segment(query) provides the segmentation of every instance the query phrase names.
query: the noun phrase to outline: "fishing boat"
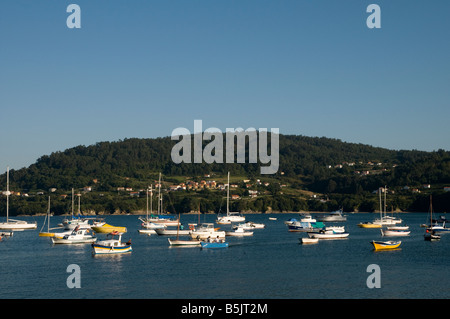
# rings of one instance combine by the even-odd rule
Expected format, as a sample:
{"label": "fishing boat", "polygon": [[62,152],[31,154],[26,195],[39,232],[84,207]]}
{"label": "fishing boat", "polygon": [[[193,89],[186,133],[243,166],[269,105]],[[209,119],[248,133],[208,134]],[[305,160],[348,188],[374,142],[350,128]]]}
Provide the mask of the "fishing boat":
{"label": "fishing boat", "polygon": [[322,214],[317,216],[316,219],[317,221],[326,222],[343,222],[347,220],[347,218],[343,213],[343,209],[340,209],[332,212],[328,214]]}
{"label": "fishing boat", "polygon": [[388,236],[392,237],[403,236],[408,236],[410,235],[410,231],[408,230],[400,230],[380,229],[382,237],[383,236]]}
{"label": "fishing boat", "polygon": [[203,239],[214,238],[218,237],[224,239],[226,235],[225,236],[225,231],[220,231],[216,228],[214,227],[214,223],[202,223],[199,227],[191,231],[190,234],[191,238],[203,240]]}
{"label": "fishing boat", "polygon": [[10,219],[9,216],[9,196],[12,194],[9,189],[9,166],[7,169],[7,190],[2,194],[6,196],[6,222],[4,222],[0,223],[0,230],[20,231],[25,230],[36,229],[37,227],[37,222],[31,223],[22,220]]}
{"label": "fishing boat", "polygon": [[248,231],[242,227],[237,227],[232,231],[226,231],[226,236],[243,237],[252,236],[253,234],[253,232]]}
{"label": "fishing boat", "polygon": [[374,240],[371,242],[374,247],[375,250],[390,250],[399,248],[400,244],[401,246],[401,241],[376,241]]}
{"label": "fishing boat", "polygon": [[301,237],[303,238],[299,238],[300,242],[303,244],[315,244],[319,242],[319,238]]}
{"label": "fishing boat", "polygon": [[309,232],[307,233],[309,237],[309,238],[324,239],[343,239],[348,237],[349,235],[349,233],[345,232],[338,232],[322,230],[318,232]]}
{"label": "fishing boat", "polygon": [[245,221],[245,217],[240,214],[241,213],[235,212],[230,212],[229,207],[229,201],[230,181],[230,174],[228,171],[227,197],[227,208],[226,215],[224,216],[218,216],[217,221],[215,221],[219,224],[228,224]]}
{"label": "fishing boat", "polygon": [[57,237],[51,237],[53,244],[78,244],[93,243],[98,239],[91,234],[89,229],[85,229],[75,228],[71,233],[66,235],[61,238]]}
{"label": "fishing boat", "polygon": [[128,242],[124,243],[121,242],[122,233],[117,231],[113,231],[106,236],[112,238],[101,241],[92,244],[94,254],[117,254],[130,252],[132,251],[131,238]]}

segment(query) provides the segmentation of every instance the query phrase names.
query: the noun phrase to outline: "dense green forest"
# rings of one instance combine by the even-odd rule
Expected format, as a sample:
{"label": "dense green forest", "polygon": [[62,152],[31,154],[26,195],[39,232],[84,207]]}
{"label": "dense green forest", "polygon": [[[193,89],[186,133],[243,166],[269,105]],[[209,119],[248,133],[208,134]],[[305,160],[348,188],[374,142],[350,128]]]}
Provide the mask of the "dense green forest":
{"label": "dense green forest", "polygon": [[[445,212],[450,210],[450,192],[445,192],[443,187],[450,186],[450,152],[442,150],[431,152],[412,150],[390,150],[361,144],[347,143],[336,139],[288,135],[279,135],[279,171],[273,175],[260,175],[261,163],[227,164],[187,163],[175,164],[171,159],[171,149],[177,143],[170,138],[140,139],[134,138],[113,142],[102,142],[89,146],[80,146],[43,156],[29,167],[10,171],[10,188],[16,193],[11,198],[11,214],[26,214],[45,213],[49,189],[54,188],[52,194],[52,211],[58,214],[67,213],[71,208],[70,192],[73,187],[82,196],[82,212],[92,211],[97,213],[132,212],[145,209],[145,189],[156,182],[161,171],[163,178],[163,192],[165,209],[174,214],[198,210],[205,212],[219,212],[225,209],[225,190],[216,188],[206,188],[186,190],[168,191],[169,186],[192,181],[197,182],[213,180],[224,183],[228,170],[237,187],[232,189],[232,193],[240,198],[231,202],[231,209],[239,211],[330,211],[343,207],[345,211],[376,211],[378,207],[378,196],[375,192],[378,188],[388,185],[388,208],[393,210],[410,211],[428,211],[429,195],[433,193],[433,206],[436,211]],[[0,176],[0,188],[6,189],[6,173]],[[5,196],[1,197],[0,214],[5,215]],[[86,187],[90,187],[90,191],[82,190]]]}

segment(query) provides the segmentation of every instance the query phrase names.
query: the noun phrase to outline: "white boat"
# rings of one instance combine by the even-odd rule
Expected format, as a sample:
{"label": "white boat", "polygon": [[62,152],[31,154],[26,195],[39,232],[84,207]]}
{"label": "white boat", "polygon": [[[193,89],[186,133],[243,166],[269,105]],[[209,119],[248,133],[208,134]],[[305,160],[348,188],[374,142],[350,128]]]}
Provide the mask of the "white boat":
{"label": "white boat", "polygon": [[75,228],[71,233],[66,235],[61,238],[57,237],[51,237],[53,244],[78,244],[93,243],[98,239],[92,235],[90,230],[88,229],[81,229]]}
{"label": "white boat", "polygon": [[300,242],[303,244],[315,244],[319,242],[319,238],[301,237],[303,238],[299,238]]}
{"label": "white boat", "polygon": [[177,229],[161,228],[157,228],[159,229],[155,229],[156,234],[161,235],[178,235],[176,234],[183,235],[190,235],[190,234],[192,230],[188,229]]}
{"label": "white boat", "polygon": [[[126,243],[122,243],[121,240],[122,233],[117,232],[113,232],[107,235],[112,238],[101,241],[92,244],[94,254],[115,254],[131,252],[132,250],[131,239]],[[114,236],[118,236],[117,238]]]}
{"label": "white boat", "polygon": [[317,221],[328,222],[342,222],[347,220],[347,218],[344,214],[343,216],[343,211],[341,208],[340,210],[334,211],[328,214],[318,215],[316,218]]}
{"label": "white boat", "polygon": [[[65,228],[64,229],[69,231],[74,229],[78,227],[78,229],[91,229],[92,226],[98,227],[104,225],[105,221],[103,219],[84,217],[83,218],[81,214],[81,210],[80,201],[81,197],[82,196],[78,195],[78,217],[74,216],[74,190],[72,187],[72,202],[71,219],[65,218],[60,225]],[[93,224],[90,224],[90,221],[93,221]]]}
{"label": "white boat", "polygon": [[324,227],[324,224],[321,222],[319,222],[310,215],[305,215],[304,217],[299,220],[301,221],[294,220],[290,223],[286,225],[288,225],[288,230],[291,232],[305,232],[318,231]]}
{"label": "white boat", "polygon": [[224,231],[219,231],[214,227],[214,223],[203,223],[197,228],[193,230],[192,230],[190,234],[191,238],[196,239],[202,240],[210,238],[215,238],[220,237],[218,238],[224,239],[226,235]]}
{"label": "white boat", "polygon": [[226,236],[230,236],[241,237],[252,236],[253,234],[253,232],[246,231],[243,227],[238,227],[233,230],[235,231],[229,231],[225,232],[226,234]]}
{"label": "white boat", "polygon": [[343,233],[336,233],[332,231],[328,231],[322,230],[323,231],[315,232],[309,232],[307,233],[310,238],[323,239],[343,239],[348,237],[349,235],[350,234],[345,232]]}
{"label": "white boat", "polygon": [[168,238],[169,244],[171,246],[199,246],[201,245],[201,241],[197,240],[184,240],[172,239]]}
{"label": "white boat", "polygon": [[405,225],[403,226],[399,225],[397,226],[387,226],[387,230],[409,230],[409,226]]}
{"label": "white boat", "polygon": [[233,226],[233,228],[240,228],[238,227],[245,229],[243,230],[248,230],[261,229],[265,228],[265,225],[261,223],[256,223],[252,222],[248,221],[250,222],[243,223]]}
{"label": "white boat", "polygon": [[10,219],[9,216],[9,195],[10,197],[11,193],[9,190],[9,166],[7,169],[7,190],[2,194],[6,196],[6,222],[4,222],[0,223],[0,230],[4,230],[17,231],[35,229],[37,228],[37,222],[31,223],[21,220]]}
{"label": "white boat", "polygon": [[152,186],[151,184],[150,189],[150,191],[147,187],[146,196],[146,201],[147,199],[146,208],[146,217],[145,219],[140,217],[138,219],[142,222],[141,225],[141,229],[137,231],[141,234],[148,234],[146,235],[156,234],[156,229],[163,229],[167,227],[167,226],[161,223],[157,224],[150,221],[149,220],[149,190],[151,195],[150,198],[150,213],[152,216],[153,212],[152,208],[153,196],[153,191]]}
{"label": "white boat", "polygon": [[394,230],[384,229],[386,230],[380,229],[382,237],[383,236],[388,236],[392,237],[397,236],[408,236],[410,235],[410,231],[408,230]]}
{"label": "white boat", "polygon": [[273,217],[269,217],[269,220],[273,220],[274,221],[278,219],[274,217]]}
{"label": "white boat", "polygon": [[335,233],[344,233],[345,231],[345,227],[343,226],[327,226],[326,228],[325,226],[325,231],[333,231]]}
{"label": "white boat", "polygon": [[229,200],[230,180],[230,174],[228,171],[227,197],[227,211],[225,216],[218,216],[217,221],[218,224],[227,224],[241,222],[245,221],[245,217],[240,214],[241,213],[235,212],[230,212],[229,207]]}
{"label": "white boat", "polygon": [[[144,224],[143,227],[145,228],[150,226],[152,224],[151,223],[164,226],[178,226],[179,224],[179,220],[172,216],[165,214],[163,214],[163,197],[161,194],[161,173],[159,173],[159,178],[158,197],[158,201],[157,214],[155,217],[152,213],[150,217],[147,215],[147,219],[139,218]],[[152,191],[151,194],[152,196]]]}

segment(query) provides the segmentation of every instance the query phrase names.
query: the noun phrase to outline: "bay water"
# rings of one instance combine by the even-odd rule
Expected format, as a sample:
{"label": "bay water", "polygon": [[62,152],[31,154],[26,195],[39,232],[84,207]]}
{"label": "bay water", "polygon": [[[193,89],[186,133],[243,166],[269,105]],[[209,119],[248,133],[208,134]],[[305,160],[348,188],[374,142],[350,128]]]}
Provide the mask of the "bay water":
{"label": "bay water", "polygon": [[[289,232],[284,222],[290,218],[298,218],[299,214],[247,214],[245,220],[266,224],[265,229],[256,229],[253,236],[241,238],[227,237],[230,246],[226,249],[210,250],[194,247],[169,247],[168,236],[144,235],[137,233],[141,223],[136,215],[114,215],[105,217],[107,223],[118,226],[126,226],[128,230],[121,240],[126,241],[131,238],[133,251],[129,254],[93,256],[91,245],[53,245],[50,238],[37,236],[45,217],[33,217],[19,218],[38,222],[38,229],[19,232],[15,232],[14,236],[0,241],[0,299],[210,299],[380,299],[390,298],[413,299],[445,299],[450,297],[450,277],[448,273],[450,262],[450,234],[442,236],[442,240],[435,242],[423,241],[424,228],[419,225],[426,223],[427,213],[404,213],[398,215],[411,230],[411,236],[394,239],[382,237],[379,229],[364,229],[357,226],[359,222],[373,221],[379,214],[360,213],[347,215],[347,221],[340,223],[324,223],[328,226],[343,225],[350,234],[347,239],[335,240],[320,240],[318,244],[302,245],[298,239],[307,233]],[[393,251],[373,251],[371,240],[402,240],[401,249]],[[374,264],[380,267],[380,288],[368,288],[367,281],[369,275],[368,266]],[[67,281],[72,272],[67,270],[69,265],[78,265],[80,270],[80,288],[69,288]],[[183,215],[180,221],[185,225],[198,222],[198,215]],[[201,215],[201,222],[214,222],[218,215]],[[51,217],[52,228],[61,222],[63,217]],[[231,229],[230,225],[217,225],[223,230]],[[96,234],[101,241],[105,234]],[[278,220],[268,220],[273,216]]]}

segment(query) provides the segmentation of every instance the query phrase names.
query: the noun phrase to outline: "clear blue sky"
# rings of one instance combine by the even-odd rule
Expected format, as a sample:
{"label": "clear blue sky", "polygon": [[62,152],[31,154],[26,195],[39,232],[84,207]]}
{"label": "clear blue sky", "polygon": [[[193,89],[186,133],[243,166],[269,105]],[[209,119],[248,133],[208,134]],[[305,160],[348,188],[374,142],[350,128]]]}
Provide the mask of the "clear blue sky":
{"label": "clear blue sky", "polygon": [[[28,166],[41,156],[76,146],[135,137],[150,138],[169,135],[177,126],[193,130],[194,119],[203,119],[203,128],[216,127],[224,131],[228,127],[279,128],[280,133],[329,137],[393,149],[450,150],[450,18],[450,1],[306,0],[138,0],[128,1],[106,0],[34,1],[2,0],[0,7],[0,170]],[[67,5],[75,3],[81,7],[81,29],[70,29],[66,27]],[[381,29],[368,29],[366,7],[374,2],[381,7]]]}

